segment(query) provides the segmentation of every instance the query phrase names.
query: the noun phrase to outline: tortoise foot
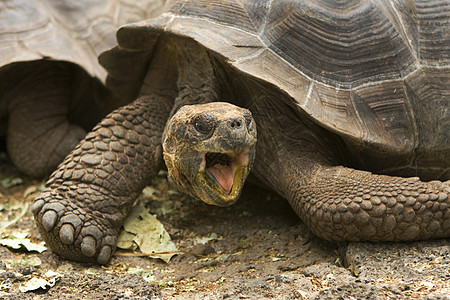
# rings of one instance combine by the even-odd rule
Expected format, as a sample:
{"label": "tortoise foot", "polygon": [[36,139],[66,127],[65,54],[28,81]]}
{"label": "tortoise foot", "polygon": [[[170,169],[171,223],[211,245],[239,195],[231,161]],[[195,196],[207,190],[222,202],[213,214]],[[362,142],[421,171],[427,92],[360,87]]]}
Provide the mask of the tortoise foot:
{"label": "tortoise foot", "polygon": [[[56,189],[46,189],[36,198],[31,208],[42,236],[51,249],[63,257],[73,260],[84,262],[95,262],[101,264],[106,264],[113,254],[116,248],[117,238],[121,222],[124,216],[112,203],[114,202],[103,194],[100,187],[96,192],[92,186],[85,188],[81,186],[60,186]],[[104,208],[99,208],[102,202]],[[111,204],[105,207],[105,203]]]}

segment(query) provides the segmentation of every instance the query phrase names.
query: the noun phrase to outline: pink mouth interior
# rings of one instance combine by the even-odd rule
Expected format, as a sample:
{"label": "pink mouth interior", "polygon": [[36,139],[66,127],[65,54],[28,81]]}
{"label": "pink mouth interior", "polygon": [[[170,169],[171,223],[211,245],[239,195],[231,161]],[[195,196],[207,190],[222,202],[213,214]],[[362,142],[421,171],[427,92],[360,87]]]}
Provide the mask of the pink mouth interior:
{"label": "pink mouth interior", "polygon": [[231,193],[234,181],[234,170],[235,169],[230,166],[217,164],[208,169],[208,170],[215,178],[223,190],[226,194],[230,194]]}
{"label": "pink mouth interior", "polygon": [[236,170],[240,167],[244,166],[248,164],[249,158],[248,149],[243,150],[239,150],[233,153],[218,153],[210,152],[205,154],[204,159],[204,167],[208,174],[210,178],[214,181],[222,188],[223,192],[229,195],[232,191],[234,183]]}

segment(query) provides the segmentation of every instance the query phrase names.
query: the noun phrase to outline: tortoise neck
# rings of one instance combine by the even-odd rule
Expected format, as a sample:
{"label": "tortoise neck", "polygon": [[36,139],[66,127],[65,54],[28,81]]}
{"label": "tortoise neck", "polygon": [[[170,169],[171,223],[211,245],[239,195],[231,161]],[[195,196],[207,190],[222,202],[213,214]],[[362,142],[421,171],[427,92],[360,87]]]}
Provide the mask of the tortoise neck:
{"label": "tortoise neck", "polygon": [[251,109],[257,128],[258,138],[255,163],[253,169],[253,173],[275,191],[285,197],[293,178],[292,174],[286,172],[292,169],[292,165],[297,165],[296,178],[310,178],[310,174],[322,166],[341,164],[345,153],[345,148],[341,140],[337,137],[314,123],[305,116],[301,115],[282,101],[274,101],[274,99],[267,98],[254,101],[255,105]]}

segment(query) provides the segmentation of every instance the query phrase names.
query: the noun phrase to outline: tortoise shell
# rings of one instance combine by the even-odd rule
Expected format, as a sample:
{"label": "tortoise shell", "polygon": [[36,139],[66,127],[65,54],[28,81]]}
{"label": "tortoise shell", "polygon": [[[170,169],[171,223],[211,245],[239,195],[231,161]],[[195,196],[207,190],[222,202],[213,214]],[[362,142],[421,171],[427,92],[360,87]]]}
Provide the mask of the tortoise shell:
{"label": "tortoise shell", "polygon": [[16,0],[2,0],[0,4],[0,67],[11,63],[36,60],[47,58],[71,62],[81,66],[92,76],[105,80],[106,72],[98,63],[97,58],[99,54],[115,45],[115,38],[114,34],[120,25],[148,18],[158,11],[163,5],[164,0],[147,0],[130,3],[114,0],[103,1],[87,0],[71,1],[67,0],[57,1],[48,0],[40,1]]}
{"label": "tortoise shell", "polygon": [[[234,70],[261,80],[288,95],[294,106],[324,128],[341,136],[360,165],[375,171],[380,170],[389,173],[389,169],[442,169],[442,161],[450,162],[450,1],[404,0],[394,1],[360,0],[336,1],[327,0],[295,1],[244,0],[238,1],[198,1],[173,1],[169,10],[156,18],[122,27],[117,33],[118,47],[100,57],[110,74],[109,82],[123,97],[132,99],[138,94],[146,73],[155,46],[162,35],[172,35],[194,40],[206,48],[216,58],[232,66]],[[444,166],[443,175],[448,178],[448,167]]]}

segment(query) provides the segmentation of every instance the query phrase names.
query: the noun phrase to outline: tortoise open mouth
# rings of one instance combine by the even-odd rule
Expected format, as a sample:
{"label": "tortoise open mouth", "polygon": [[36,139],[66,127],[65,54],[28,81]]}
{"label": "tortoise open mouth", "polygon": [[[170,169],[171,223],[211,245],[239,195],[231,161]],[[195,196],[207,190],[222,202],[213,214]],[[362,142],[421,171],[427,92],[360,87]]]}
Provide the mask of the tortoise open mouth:
{"label": "tortoise open mouth", "polygon": [[200,173],[206,182],[216,193],[220,195],[220,199],[226,202],[234,202],[239,195],[249,170],[249,149],[244,149],[233,152],[228,152],[224,153],[220,152],[210,152],[204,153],[202,166],[200,169]]}

